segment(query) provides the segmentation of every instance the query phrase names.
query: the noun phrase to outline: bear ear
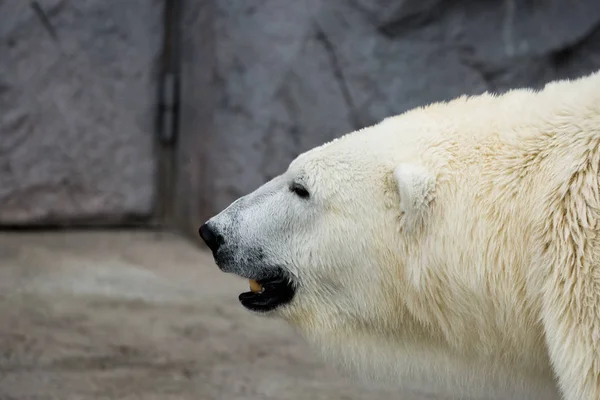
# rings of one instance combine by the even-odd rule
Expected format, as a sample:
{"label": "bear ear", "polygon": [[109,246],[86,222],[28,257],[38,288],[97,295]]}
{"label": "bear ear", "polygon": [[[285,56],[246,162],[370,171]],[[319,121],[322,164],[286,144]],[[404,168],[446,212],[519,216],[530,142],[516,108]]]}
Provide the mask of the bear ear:
{"label": "bear ear", "polygon": [[429,204],[433,198],[433,194],[436,181],[435,176],[425,168],[416,164],[403,163],[396,166],[393,173],[397,186],[400,197],[400,204],[403,215],[407,225],[413,226],[422,222]]}

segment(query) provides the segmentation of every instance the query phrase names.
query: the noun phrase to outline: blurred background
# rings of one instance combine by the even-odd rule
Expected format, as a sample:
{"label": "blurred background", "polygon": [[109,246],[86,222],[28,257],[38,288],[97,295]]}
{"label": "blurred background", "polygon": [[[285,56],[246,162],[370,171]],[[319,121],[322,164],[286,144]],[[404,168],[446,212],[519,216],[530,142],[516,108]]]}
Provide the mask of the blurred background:
{"label": "blurred background", "polygon": [[539,88],[552,79],[580,77],[600,68],[600,1],[591,0],[0,0],[0,281],[0,399],[434,399],[426,393],[402,393],[364,387],[328,369],[292,330],[280,322],[260,319],[242,310],[236,299],[247,283],[219,272],[197,238],[197,228],[207,218],[282,171],[296,155],[333,138],[420,105],[486,91],[500,92],[523,86]]}

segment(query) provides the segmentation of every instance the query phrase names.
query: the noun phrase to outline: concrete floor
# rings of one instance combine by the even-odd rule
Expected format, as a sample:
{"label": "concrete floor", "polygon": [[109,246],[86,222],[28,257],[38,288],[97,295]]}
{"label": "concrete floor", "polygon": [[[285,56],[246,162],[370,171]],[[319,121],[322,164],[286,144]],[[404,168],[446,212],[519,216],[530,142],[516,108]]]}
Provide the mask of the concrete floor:
{"label": "concrete floor", "polygon": [[293,330],[282,322],[257,317],[244,310],[237,301],[237,293],[247,290],[247,281],[219,272],[208,254],[201,251],[192,244],[172,234],[144,232],[54,232],[50,233],[0,233],[0,400],[79,399],[210,400],[315,399],[332,400],[387,399],[420,400],[431,398],[411,393],[392,393],[372,388],[361,387],[327,367]]}

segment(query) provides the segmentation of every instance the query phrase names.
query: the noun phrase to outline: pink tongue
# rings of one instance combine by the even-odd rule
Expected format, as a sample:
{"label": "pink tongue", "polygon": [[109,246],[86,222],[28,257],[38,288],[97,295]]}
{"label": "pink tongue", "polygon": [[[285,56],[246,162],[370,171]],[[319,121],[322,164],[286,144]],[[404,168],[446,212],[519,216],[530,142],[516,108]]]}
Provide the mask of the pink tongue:
{"label": "pink tongue", "polygon": [[260,293],[262,290],[263,289],[261,284],[254,280],[250,279],[249,282],[249,284],[251,292],[256,293]]}

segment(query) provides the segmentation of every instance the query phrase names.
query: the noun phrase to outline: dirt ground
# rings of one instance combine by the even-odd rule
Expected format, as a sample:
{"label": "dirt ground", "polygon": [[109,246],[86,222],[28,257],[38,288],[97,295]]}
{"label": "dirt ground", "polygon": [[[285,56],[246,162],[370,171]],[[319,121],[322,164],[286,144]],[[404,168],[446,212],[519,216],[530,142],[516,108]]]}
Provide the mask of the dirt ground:
{"label": "dirt ground", "polygon": [[237,293],[247,290],[247,281],[220,272],[207,254],[191,243],[172,234],[145,232],[49,232],[43,233],[0,233],[0,400],[83,399],[205,400],[314,399],[340,400],[379,399],[423,400],[432,398],[411,393],[394,393],[380,389],[362,387],[324,365],[314,351],[285,323],[255,316],[244,310],[237,301]]}

